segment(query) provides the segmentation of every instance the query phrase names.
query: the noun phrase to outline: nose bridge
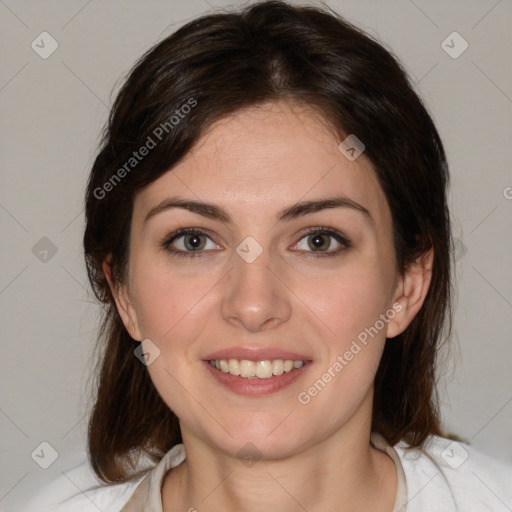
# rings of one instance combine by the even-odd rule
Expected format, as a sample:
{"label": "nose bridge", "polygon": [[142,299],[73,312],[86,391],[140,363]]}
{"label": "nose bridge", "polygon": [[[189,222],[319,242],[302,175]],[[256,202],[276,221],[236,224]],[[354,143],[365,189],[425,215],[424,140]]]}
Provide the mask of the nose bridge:
{"label": "nose bridge", "polygon": [[271,251],[268,246],[264,246],[257,242],[255,238],[248,236],[236,248],[236,255],[234,258],[234,264],[233,273],[237,276],[237,280],[244,285],[260,285],[261,291],[269,291],[268,286],[268,282],[269,275],[273,275],[269,268],[276,263],[272,261]]}
{"label": "nose bridge", "polygon": [[242,324],[247,330],[254,331],[260,330],[264,327],[285,321],[289,316],[291,309],[285,287],[276,276],[276,266],[280,267],[279,262],[273,260],[271,252],[268,248],[262,246],[252,237],[246,237],[237,247],[233,259],[233,266],[228,275],[228,285],[223,299],[222,308],[223,318],[232,323]]}

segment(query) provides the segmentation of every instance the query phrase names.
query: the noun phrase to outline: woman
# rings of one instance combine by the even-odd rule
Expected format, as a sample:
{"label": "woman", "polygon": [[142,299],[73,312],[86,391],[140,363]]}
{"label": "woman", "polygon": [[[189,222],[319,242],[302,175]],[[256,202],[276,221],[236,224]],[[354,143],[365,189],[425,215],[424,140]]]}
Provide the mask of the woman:
{"label": "woman", "polygon": [[236,12],[204,16],[189,23],[151,49],[133,69],[115,101],[102,147],[91,172],[86,198],[85,256],[91,283],[105,310],[96,400],[89,424],[89,463],[78,466],[47,490],[58,510],[189,511],[331,510],[360,512],[509,510],[512,506],[512,469],[442,435],[435,384],[438,348],[451,332],[450,223],[446,197],[449,176],[442,143],[431,119],[397,61],[382,46],[332,12],[265,1]]}

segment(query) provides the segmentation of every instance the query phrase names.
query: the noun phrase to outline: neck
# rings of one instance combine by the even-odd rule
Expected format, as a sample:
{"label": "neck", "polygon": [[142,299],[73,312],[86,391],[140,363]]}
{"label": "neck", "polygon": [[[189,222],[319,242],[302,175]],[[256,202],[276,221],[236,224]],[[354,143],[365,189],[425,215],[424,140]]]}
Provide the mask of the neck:
{"label": "neck", "polygon": [[167,473],[162,490],[163,512],[172,512],[176,510],[215,512],[237,511],[242,512],[258,512],[264,509],[271,510],[321,512],[331,511],[346,512],[356,510],[360,512],[392,512],[394,504],[397,484],[396,468],[391,458],[370,445],[370,425],[347,425],[327,438],[285,459],[262,459],[251,465],[244,465],[241,460],[215,448],[189,433],[183,436],[187,459],[179,466]]}

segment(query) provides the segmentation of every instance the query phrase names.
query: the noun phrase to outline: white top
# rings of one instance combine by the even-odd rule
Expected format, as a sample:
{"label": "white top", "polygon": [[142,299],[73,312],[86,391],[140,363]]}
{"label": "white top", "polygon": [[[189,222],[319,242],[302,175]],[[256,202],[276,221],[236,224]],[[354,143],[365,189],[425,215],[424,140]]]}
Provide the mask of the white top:
{"label": "white top", "polygon": [[[395,462],[398,478],[397,495],[393,512],[512,512],[512,465],[492,459],[466,444],[432,435],[422,449],[405,450],[408,445],[402,441],[393,447],[389,446],[380,434],[372,433],[371,442],[374,447],[388,453]],[[117,512],[162,512],[161,489],[165,475],[168,470],[180,464],[186,457],[184,445],[180,444],[169,450],[157,465],[147,469],[145,474],[134,482],[105,486],[95,475],[88,462],[86,452],[81,453],[83,461],[73,468],[62,473],[34,495],[16,512],[96,512],[100,511]]]}

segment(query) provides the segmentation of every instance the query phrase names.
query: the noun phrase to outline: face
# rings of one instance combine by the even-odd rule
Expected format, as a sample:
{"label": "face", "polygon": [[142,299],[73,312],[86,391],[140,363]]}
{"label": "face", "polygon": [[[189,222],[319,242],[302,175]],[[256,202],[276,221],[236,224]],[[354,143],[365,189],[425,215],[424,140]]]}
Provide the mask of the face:
{"label": "face", "polygon": [[[299,106],[286,103],[272,103],[242,111],[215,124],[179,164],[144,189],[135,197],[131,231],[128,276],[117,297],[118,309],[129,332],[150,352],[161,351],[147,369],[161,397],[179,418],[183,432],[235,456],[250,441],[266,458],[282,457],[306,448],[352,426],[359,427],[370,422],[372,385],[387,335],[392,338],[404,328],[403,280],[396,274],[390,210],[371,164],[363,154],[352,162],[338,148],[340,141],[319,117]],[[213,206],[177,207],[175,201],[205,203]],[[209,361],[218,360],[219,370]]]}

